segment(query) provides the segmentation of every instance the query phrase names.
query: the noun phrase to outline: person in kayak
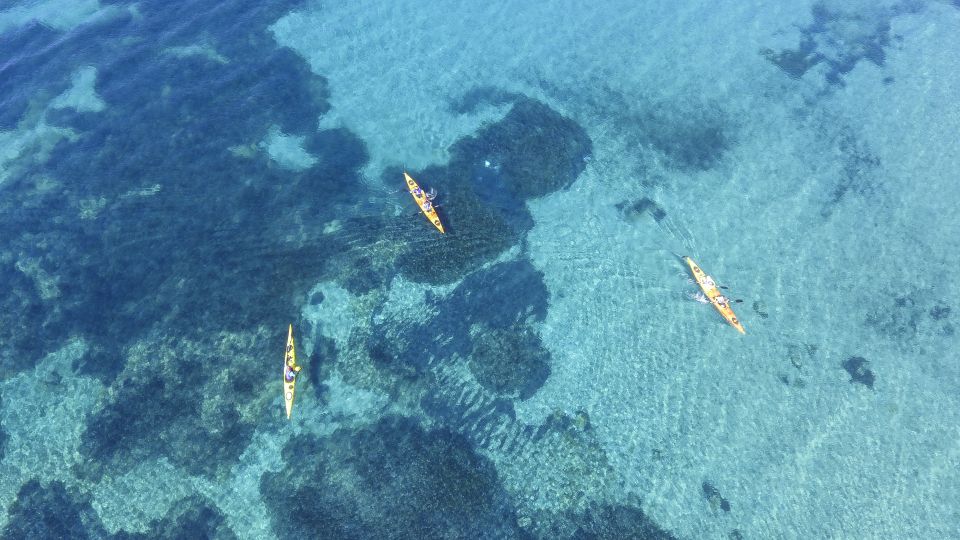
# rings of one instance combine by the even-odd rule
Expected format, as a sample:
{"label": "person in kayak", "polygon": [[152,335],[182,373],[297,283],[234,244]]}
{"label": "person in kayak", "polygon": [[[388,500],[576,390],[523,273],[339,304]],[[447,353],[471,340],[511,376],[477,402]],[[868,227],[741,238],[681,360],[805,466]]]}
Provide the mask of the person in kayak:
{"label": "person in kayak", "polygon": [[301,371],[302,367],[296,364],[294,356],[290,353],[293,347],[288,347],[288,354],[286,362],[285,376],[286,382],[292,382],[297,374]]}
{"label": "person in kayak", "polygon": [[432,203],[428,200],[425,200],[422,205],[422,207],[425,212],[429,212],[433,207]]}
{"label": "person in kayak", "polygon": [[419,187],[418,187],[411,191],[414,197],[419,198],[423,196],[423,192],[421,188]]}
{"label": "person in kayak", "polygon": [[703,283],[704,287],[708,288],[716,288],[716,284],[713,279],[709,276],[705,276],[704,280],[703,278]]}
{"label": "person in kayak", "polygon": [[287,382],[293,382],[296,376],[301,370],[301,366],[290,366],[289,362],[285,374],[285,378]]}
{"label": "person in kayak", "polygon": [[723,308],[725,308],[729,306],[729,301],[726,297],[722,295],[718,295],[714,299],[717,305]]}

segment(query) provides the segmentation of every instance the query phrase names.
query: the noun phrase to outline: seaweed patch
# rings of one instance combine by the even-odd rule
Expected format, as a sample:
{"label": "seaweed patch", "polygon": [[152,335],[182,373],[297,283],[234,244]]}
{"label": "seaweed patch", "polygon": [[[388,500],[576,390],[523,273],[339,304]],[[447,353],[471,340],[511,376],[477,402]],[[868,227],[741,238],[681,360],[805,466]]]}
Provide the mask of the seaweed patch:
{"label": "seaweed patch", "polygon": [[857,356],[853,356],[844,361],[842,366],[850,376],[850,383],[858,383],[872,389],[875,381],[875,375],[873,371],[869,369],[869,363],[865,358]]}
{"label": "seaweed patch", "polygon": [[230,529],[222,512],[214,503],[202,496],[196,495],[178,501],[171,506],[162,519],[155,520],[149,523],[149,533],[130,533],[122,532],[115,536],[116,540],[144,540],[157,538],[174,539],[185,539],[189,538],[227,540],[236,539],[237,535]]}
{"label": "seaweed patch", "polygon": [[878,192],[880,183],[877,178],[880,173],[880,160],[867,148],[865,144],[848,131],[843,131],[836,141],[836,149],[841,159],[842,166],[839,178],[821,212],[822,217],[828,217],[832,214],[834,207],[839,204],[849,192],[866,198]]}
{"label": "seaweed patch", "polygon": [[521,538],[512,502],[502,487],[493,463],[475,452],[463,437],[445,429],[427,430],[415,421],[405,417],[387,417],[370,426],[356,430],[340,429],[328,437],[298,436],[283,447],[284,462],[292,464],[275,473],[267,471],[261,479],[260,489],[270,510],[274,533],[281,539],[326,536],[345,538]]}
{"label": "seaweed patch", "polygon": [[618,504],[596,504],[591,506],[581,514],[573,516],[572,520],[577,528],[571,537],[577,540],[596,539],[608,540],[627,539],[672,540],[677,538],[667,531],[661,528],[637,506]]}
{"label": "seaweed patch", "polygon": [[886,55],[885,49],[891,45],[891,19],[896,16],[921,10],[923,5],[913,2],[902,2],[890,7],[877,6],[870,10],[851,12],[833,9],[824,2],[818,2],[811,9],[812,23],[800,28],[801,36],[797,48],[775,51],[766,47],[760,51],[763,56],[791,78],[800,79],[817,64],[824,64],[823,77],[831,86],[839,87],[844,85],[843,77],[850,72],[862,61],[867,61],[881,67],[885,65]]}
{"label": "seaweed patch", "polygon": [[950,306],[943,300],[932,296],[931,291],[919,289],[885,297],[892,298],[889,304],[880,306],[866,316],[865,324],[874,329],[880,334],[890,338],[911,340],[923,335],[936,335],[946,337],[954,335],[955,329],[950,319],[951,311]]}
{"label": "seaweed patch", "polygon": [[[163,456],[192,474],[217,478],[233,464],[249,443],[258,416],[246,414],[247,407],[262,401],[264,389],[262,382],[269,379],[272,370],[261,359],[271,353],[269,345],[280,341],[279,336],[260,335],[254,338],[222,336],[215,340],[193,341],[182,337],[161,339],[140,344],[136,349],[124,372],[119,376],[105,406],[91,417],[82,436],[80,452],[89,458],[77,475],[96,479],[105,472],[120,474],[131,469],[143,459]],[[212,363],[228,360],[232,369],[221,373],[210,373]]]}
{"label": "seaweed patch", "polygon": [[524,400],[532,396],[546,381],[550,374],[549,353],[543,346],[538,335],[530,329],[521,327],[503,330],[483,329],[477,333],[468,365],[471,371],[481,385],[503,396]]}
{"label": "seaweed patch", "polygon": [[709,503],[713,510],[721,510],[725,512],[730,512],[731,508],[730,502],[722,496],[719,490],[709,482],[704,481],[702,485],[703,496]]}
{"label": "seaweed patch", "polygon": [[[427,367],[429,359],[439,354],[445,359],[457,355],[466,357],[476,351],[483,355],[473,367],[485,382],[493,384],[492,373],[509,378],[497,380],[496,386],[509,394],[531,395],[543,382],[549,373],[548,354],[528,324],[545,319],[549,298],[542,274],[526,259],[497,264],[468,276],[448,297],[431,300],[430,310],[437,314],[417,328],[400,329],[391,324],[376,328],[368,344],[369,353],[377,365],[406,378],[419,376]],[[519,357],[511,359],[494,351],[494,342],[504,340]],[[409,339],[422,335],[433,335],[435,340]],[[511,332],[520,332],[522,337],[504,337]],[[503,362],[519,362],[519,366],[507,367]],[[435,342],[445,343],[441,351],[434,346]]]}
{"label": "seaweed patch", "polygon": [[507,91],[496,87],[488,86],[481,86],[470,89],[458,98],[450,101],[450,109],[454,112],[460,114],[467,114],[474,113],[483,106],[496,106],[509,104],[524,97],[522,94]]}
{"label": "seaweed patch", "polygon": [[624,216],[627,220],[635,221],[644,215],[648,215],[658,222],[664,219],[667,215],[665,210],[655,201],[647,197],[643,197],[634,201],[622,201],[615,206]]}
{"label": "seaweed patch", "polygon": [[88,496],[72,492],[59,480],[44,484],[35,479],[21,486],[14,502],[8,511],[9,521],[0,535],[4,538],[68,538],[73,539],[104,538],[108,536],[96,512],[92,507]]}
{"label": "seaweed patch", "polygon": [[[441,194],[439,214],[449,233],[444,237],[433,238],[428,246],[432,257],[423,257],[418,239],[422,236],[407,236],[408,249],[398,257],[397,264],[404,275],[415,281],[439,284],[452,282],[518,243],[534,223],[524,202],[569,187],[585,167],[585,158],[592,153],[592,143],[582,127],[539,101],[514,95],[511,109],[501,120],[485,126],[472,135],[459,140],[450,147],[451,158],[448,164],[411,172],[421,185],[435,187]],[[385,177],[394,178],[400,171],[388,170]]]}
{"label": "seaweed patch", "polygon": [[[157,325],[170,334],[188,334],[205,330],[246,330],[266,320],[289,320],[297,310],[292,300],[318,279],[337,270],[330,261],[346,261],[350,290],[367,291],[385,280],[383,269],[365,270],[349,247],[378,238],[377,217],[355,220],[356,201],[366,199],[358,168],[367,158],[364,143],[344,129],[317,131],[317,119],[329,109],[327,83],[290,50],[277,47],[264,28],[289,7],[243,0],[188,8],[152,1],[137,2],[137,20],[128,13],[61,33],[33,25],[2,37],[16,54],[1,85],[18,84],[50,99],[65,88],[78,64],[89,64],[98,70],[94,89],[107,107],[95,114],[68,107],[52,110],[46,120],[77,135],[59,142],[45,163],[34,163],[4,186],[5,196],[0,203],[0,228],[19,233],[0,237],[0,253],[23,253],[21,260],[0,259],[0,274],[13,290],[0,301],[0,362],[4,374],[30,368],[60,336],[80,334],[91,344],[86,358],[75,367],[109,382],[124,369],[124,349]],[[317,164],[300,172],[283,171],[256,150],[256,144],[273,126],[304,139]],[[166,54],[201,41],[209,42],[217,54]],[[337,218],[351,226],[349,235],[324,234],[323,226]],[[39,190],[29,179],[69,181],[69,188]],[[24,321],[43,326],[47,340],[30,340]],[[17,116],[30,104],[14,100],[2,113]]]}

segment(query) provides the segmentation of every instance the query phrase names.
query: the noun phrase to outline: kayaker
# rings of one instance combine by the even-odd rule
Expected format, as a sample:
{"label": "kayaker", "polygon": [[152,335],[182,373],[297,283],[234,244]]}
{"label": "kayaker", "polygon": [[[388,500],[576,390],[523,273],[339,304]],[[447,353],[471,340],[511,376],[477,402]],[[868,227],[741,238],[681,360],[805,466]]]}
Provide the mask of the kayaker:
{"label": "kayaker", "polygon": [[293,358],[289,358],[287,362],[287,368],[285,371],[285,377],[288,382],[292,382],[297,374],[302,370],[301,366],[294,364]]}
{"label": "kayaker", "polygon": [[704,280],[703,278],[703,283],[704,287],[708,288],[716,288],[716,284],[713,279],[709,276],[705,276]]}
{"label": "kayaker", "polygon": [[429,212],[432,208],[432,204],[429,200],[425,200],[422,206],[423,210]]}
{"label": "kayaker", "polygon": [[719,295],[715,297],[715,301],[719,306],[724,308],[728,307],[729,303],[728,299],[724,296],[723,295]]}
{"label": "kayaker", "polygon": [[423,196],[423,192],[421,188],[417,186],[411,193],[415,196],[413,197],[419,198]]}

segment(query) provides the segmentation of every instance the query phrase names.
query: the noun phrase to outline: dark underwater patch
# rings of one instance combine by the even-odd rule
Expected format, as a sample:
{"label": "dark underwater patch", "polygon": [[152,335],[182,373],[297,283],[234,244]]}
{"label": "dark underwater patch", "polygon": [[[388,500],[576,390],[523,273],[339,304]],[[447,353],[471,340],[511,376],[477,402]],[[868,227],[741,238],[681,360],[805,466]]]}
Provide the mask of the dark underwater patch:
{"label": "dark underwater patch", "polygon": [[885,65],[885,50],[891,43],[891,19],[896,16],[919,11],[923,6],[918,3],[905,2],[877,13],[851,13],[833,10],[821,1],[811,8],[813,21],[808,25],[800,28],[801,38],[797,48],[777,51],[762,49],[761,54],[791,78],[800,79],[812,68],[821,63],[827,65],[823,76],[829,84],[836,87],[844,85],[843,77],[854,69],[859,62],[868,61],[880,67]]}
{"label": "dark underwater patch", "polygon": [[694,111],[691,117],[671,117],[667,123],[655,115],[650,117],[651,123],[643,128],[646,140],[670,159],[673,165],[682,170],[695,171],[707,170],[715,166],[733,143],[727,126],[715,115],[706,111]]}
{"label": "dark underwater patch", "polygon": [[611,504],[609,505],[593,505],[581,515],[574,518],[578,526],[572,537],[575,540],[609,540],[632,539],[655,540],[672,540],[677,537],[662,529],[638,507]]}
{"label": "dark underwater patch", "polygon": [[950,316],[951,308],[943,303],[939,303],[930,308],[929,314],[931,318],[935,321],[939,321],[947,319]]}
{"label": "dark underwater patch", "polygon": [[943,300],[935,297],[927,290],[913,290],[887,296],[889,303],[879,306],[866,316],[865,325],[872,328],[879,334],[889,339],[910,340],[924,334],[933,334],[949,337],[956,331],[950,321],[950,306]]}
{"label": "dark underwater patch", "polygon": [[[150,343],[139,355],[136,369],[128,369],[118,378],[104,407],[92,415],[82,436],[81,454],[89,458],[77,475],[95,479],[107,471],[115,475],[128,471],[142,460],[162,456],[194,475],[205,475],[214,479],[228,470],[247,446],[255,428],[253,419],[241,418],[240,410],[247,404],[258,399],[260,391],[273,372],[269,365],[259,360],[276,354],[276,343],[283,343],[281,334],[249,343],[208,341],[192,342],[177,338]],[[230,366],[227,377],[218,377],[223,366]]]}
{"label": "dark underwater patch", "polygon": [[[543,275],[526,259],[498,264],[469,275],[447,298],[429,299],[430,309],[437,313],[423,324],[412,328],[397,328],[398,322],[375,328],[367,344],[368,354],[377,366],[403,378],[412,379],[419,377],[426,369],[431,358],[436,355],[467,357],[479,350],[483,355],[483,363],[472,366],[490,386],[512,395],[531,395],[542,385],[549,373],[549,354],[528,324],[545,318],[549,301],[549,294],[543,281]],[[511,358],[502,351],[494,351],[496,342],[510,346],[512,353],[520,356]],[[512,332],[519,332],[527,337],[505,337]],[[511,360],[518,366],[506,366]]]}
{"label": "dark underwater patch", "polygon": [[[170,334],[197,334],[209,330],[242,330],[295,318],[296,300],[323,275],[337,275],[328,263],[349,250],[346,237],[323,234],[323,224],[337,218],[351,225],[351,242],[361,244],[379,235],[376,217],[353,227],[357,201],[367,198],[357,170],[368,158],[363,142],[346,130],[316,131],[317,118],[328,110],[326,80],[311,73],[305,62],[288,49],[279,49],[264,29],[291,6],[242,0],[185,6],[152,1],[136,2],[139,18],[124,16],[62,34],[34,26],[5,38],[26,56],[2,84],[60,81],[68,85],[73,69],[86,63],[98,69],[96,89],[108,108],[97,114],[61,109],[50,114],[50,121],[79,131],[77,140],[60,142],[45,165],[32,167],[23,177],[8,182],[0,209],[0,229],[19,232],[0,239],[0,252],[26,253],[57,278],[61,292],[54,303],[39,298],[33,283],[6,261],[0,260],[0,271],[14,285],[1,301],[0,358],[4,376],[29,367],[65,337],[75,333],[87,338],[91,349],[76,369],[109,382],[123,369],[123,350],[158,323]],[[231,145],[248,149],[275,124],[286,133],[307,136],[306,147],[319,159],[315,168],[296,173],[282,170],[257,151],[243,158],[228,150]],[[165,53],[169,47],[206,43],[228,60],[225,64],[201,55],[179,56]],[[346,281],[351,290],[364,291],[383,283],[383,273],[356,271]],[[48,177],[64,183],[42,199],[25,179]],[[25,320],[44,329],[44,340],[26,339]],[[37,61],[45,66],[39,75],[32,74]],[[53,96],[63,88],[41,90]],[[84,208],[96,209],[80,220]]]}
{"label": "dark underwater patch", "polygon": [[[22,272],[17,269],[14,262],[0,262],[0,282],[4,283],[7,289],[4,294],[0,294],[0,345],[0,374],[0,380],[5,380],[19,371],[29,368],[37,362],[51,346],[36,338],[35,325],[42,322],[47,318],[45,306],[34,283]],[[0,202],[0,216],[4,205]]]}
{"label": "dark underwater patch", "polygon": [[718,489],[710,483],[705,480],[702,485],[703,496],[709,503],[711,507],[715,510],[719,509],[725,512],[730,512],[731,508],[729,501],[723,497]]}
{"label": "dark underwater patch", "polygon": [[854,383],[858,383],[872,389],[875,381],[875,374],[868,368],[869,362],[863,357],[856,356],[848,358],[841,366],[847,371],[851,378],[849,382]]}
{"label": "dark underwater patch", "polygon": [[297,436],[284,447],[284,462],[292,465],[276,473],[264,473],[259,487],[270,510],[274,533],[281,539],[314,537],[423,539],[436,538],[516,538],[521,536],[510,499],[501,485],[493,464],[487,459],[475,453],[463,437],[446,430],[426,430],[413,420],[399,417],[387,417],[373,425],[357,430],[339,429],[328,437]]}
{"label": "dark underwater patch", "polygon": [[473,87],[457,99],[451,100],[450,107],[453,112],[460,114],[467,114],[476,112],[481,106],[495,106],[507,104],[524,97],[520,94],[503,90],[499,88],[490,86]]}
{"label": "dark underwater patch", "polygon": [[585,167],[584,158],[592,153],[592,143],[582,127],[537,100],[518,97],[509,113],[501,120],[483,128],[475,135],[457,141],[452,147],[453,161],[460,165],[481,163],[486,160],[498,165],[506,178],[508,188],[516,198],[527,199],[541,197],[558,190],[568,188]]}
{"label": "dark underwater patch", "polygon": [[880,160],[860,141],[852,133],[844,132],[839,137],[836,144],[842,160],[842,168],[840,176],[821,212],[822,217],[828,217],[832,214],[834,207],[838,204],[850,193],[863,197],[873,196],[879,189]]}
{"label": "dark underwater patch", "polygon": [[638,219],[644,215],[650,215],[655,221],[659,222],[666,217],[666,211],[657,203],[653,200],[647,197],[642,197],[634,201],[623,201],[617,204],[616,208],[623,214],[625,218],[632,221]]}
{"label": "dark underwater patch", "polygon": [[476,336],[468,365],[470,370],[481,385],[499,395],[524,400],[535,394],[546,381],[550,374],[549,353],[543,346],[538,335],[530,330],[521,327],[505,330],[481,329]]}
{"label": "dark underwater patch", "polygon": [[[515,95],[512,108],[503,119],[483,127],[474,135],[459,140],[450,148],[451,160],[446,166],[429,168],[411,173],[423,187],[435,187],[440,195],[438,212],[448,231],[443,237],[424,224],[406,235],[405,239],[411,248],[396,261],[403,274],[415,281],[440,284],[452,282],[519,242],[533,224],[524,202],[569,187],[585,167],[584,158],[590,155],[593,145],[582,127],[536,100]],[[386,172],[387,179],[398,178],[399,170]]]}
{"label": "dark underwater patch", "polygon": [[[2,424],[0,424],[0,461],[2,461],[5,455],[6,447],[6,441],[8,437],[7,433],[3,428]],[[3,400],[1,395],[0,398],[0,411],[4,410],[3,409]]]}
{"label": "dark underwater patch", "polygon": [[132,540],[165,539],[173,540],[190,539],[228,540],[237,538],[236,534],[230,529],[221,511],[212,502],[201,496],[193,496],[188,498],[182,499],[173,504],[162,519],[152,521],[149,526],[151,532],[145,533],[133,533],[121,532],[114,536],[113,540]]}
{"label": "dark underwater patch", "polygon": [[328,387],[323,381],[327,380],[331,374],[332,368],[336,363],[338,355],[336,345],[333,339],[315,332],[313,348],[307,364],[309,366],[308,373],[308,377],[312,387],[319,401],[320,406],[325,406],[328,402]]}
{"label": "dark underwater patch", "polygon": [[8,512],[9,521],[0,535],[4,538],[17,539],[68,539],[105,538],[107,535],[97,514],[91,505],[88,497],[68,491],[62,482],[54,481],[43,485],[35,478],[22,486]]}
{"label": "dark underwater patch", "polygon": [[15,128],[32,103],[39,106],[41,101],[52,99],[71,87],[71,74],[83,64],[77,59],[91,59],[116,54],[111,39],[129,30],[131,19],[130,14],[117,14],[116,16],[96,19],[66,32],[57,31],[37,21],[32,21],[22,26],[9,28],[0,35],[0,49],[4,55],[4,62],[0,68],[0,132]]}

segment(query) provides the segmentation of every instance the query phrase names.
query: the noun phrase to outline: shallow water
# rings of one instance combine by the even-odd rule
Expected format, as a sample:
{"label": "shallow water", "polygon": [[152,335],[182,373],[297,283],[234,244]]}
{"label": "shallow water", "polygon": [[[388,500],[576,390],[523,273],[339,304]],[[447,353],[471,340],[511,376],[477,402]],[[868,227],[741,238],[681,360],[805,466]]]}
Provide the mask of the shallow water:
{"label": "shallow water", "polygon": [[[956,283],[948,277],[957,263],[960,148],[955,74],[960,72],[960,6],[949,2],[838,1],[722,6],[707,2],[508,3],[418,2],[68,2],[49,0],[0,4],[0,536],[6,538],[206,537],[227,538],[960,538],[960,418]],[[741,337],[710,307],[691,300],[696,289],[679,255],[689,255],[726,287],[747,333]],[[292,421],[284,419],[280,380],[285,332],[294,323],[302,371]],[[403,169],[436,191],[447,235],[439,235],[403,191]]]}

